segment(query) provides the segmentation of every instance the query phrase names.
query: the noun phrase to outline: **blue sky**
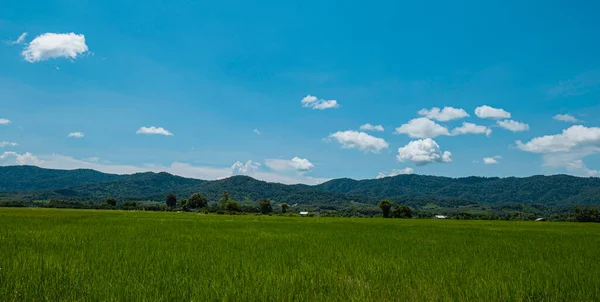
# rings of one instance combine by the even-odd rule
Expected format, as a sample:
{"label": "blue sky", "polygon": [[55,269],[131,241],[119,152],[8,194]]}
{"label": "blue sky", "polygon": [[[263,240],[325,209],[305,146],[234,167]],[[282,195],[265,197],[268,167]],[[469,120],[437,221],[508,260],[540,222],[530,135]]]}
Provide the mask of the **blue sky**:
{"label": "blue sky", "polygon": [[[310,1],[215,2],[181,1],[176,5],[163,1],[7,1],[0,12],[0,154],[0,165],[32,164],[50,168],[91,168],[114,173],[131,173],[141,171],[162,171],[209,180],[243,173],[260,179],[288,183],[317,183],[332,178],[347,177],[361,179],[403,173],[451,176],[521,176],[562,173],[596,177],[600,168],[600,54],[598,3],[578,1],[415,2],[381,1],[361,3]],[[382,126],[383,131],[359,129],[366,123]],[[439,107],[441,115],[430,111]]]}

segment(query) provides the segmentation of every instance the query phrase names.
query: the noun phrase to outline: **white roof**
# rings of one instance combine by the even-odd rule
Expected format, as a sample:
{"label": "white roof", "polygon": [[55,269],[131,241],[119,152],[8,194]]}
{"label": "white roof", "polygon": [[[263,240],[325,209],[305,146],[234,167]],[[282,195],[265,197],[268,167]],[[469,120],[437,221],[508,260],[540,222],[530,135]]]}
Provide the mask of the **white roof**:
{"label": "white roof", "polygon": [[306,211],[302,211],[304,212],[299,212],[300,215],[306,215],[309,213]]}
{"label": "white roof", "polygon": [[443,219],[447,217],[443,215],[435,215],[435,218],[439,218]]}

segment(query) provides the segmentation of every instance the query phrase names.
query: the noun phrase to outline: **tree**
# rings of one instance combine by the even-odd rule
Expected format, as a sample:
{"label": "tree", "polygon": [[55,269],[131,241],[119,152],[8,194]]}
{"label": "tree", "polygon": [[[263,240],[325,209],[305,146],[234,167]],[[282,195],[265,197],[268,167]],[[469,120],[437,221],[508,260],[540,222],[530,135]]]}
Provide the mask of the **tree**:
{"label": "tree", "polygon": [[177,199],[175,194],[168,194],[166,198],[166,202],[167,206],[172,208],[176,206],[177,202]]}
{"label": "tree", "polygon": [[187,203],[188,208],[193,209],[202,208],[207,206],[208,205],[208,201],[206,198],[202,197],[200,193],[193,193],[188,200],[188,205]]}
{"label": "tree", "polygon": [[225,204],[225,208],[226,210],[235,212],[240,211],[240,209],[239,205],[236,201],[232,200],[227,200]]}
{"label": "tree", "polygon": [[179,202],[179,207],[185,211],[187,211],[188,207],[188,200],[184,198],[181,198]]}
{"label": "tree", "polygon": [[282,203],[281,206],[281,212],[285,214],[286,212],[287,214],[287,210],[289,206],[287,203]]}
{"label": "tree", "polygon": [[227,202],[231,199],[231,195],[227,192],[222,192],[221,196],[222,196],[219,201],[221,208],[226,208],[226,206]]}
{"label": "tree", "polygon": [[267,214],[271,212],[272,212],[273,208],[272,209],[271,201],[268,199],[267,199],[264,198],[259,200],[259,207],[262,214]]}
{"label": "tree", "polygon": [[413,214],[412,210],[407,206],[406,205],[398,206],[396,203],[392,211],[392,217],[397,218],[412,218]]}
{"label": "tree", "polygon": [[379,204],[379,206],[383,213],[383,217],[385,218],[389,218],[390,210],[392,206],[392,201],[388,200],[382,200]]}
{"label": "tree", "polygon": [[111,206],[116,206],[117,202],[116,199],[115,199],[111,197],[110,197],[106,199],[106,204],[107,204]]}

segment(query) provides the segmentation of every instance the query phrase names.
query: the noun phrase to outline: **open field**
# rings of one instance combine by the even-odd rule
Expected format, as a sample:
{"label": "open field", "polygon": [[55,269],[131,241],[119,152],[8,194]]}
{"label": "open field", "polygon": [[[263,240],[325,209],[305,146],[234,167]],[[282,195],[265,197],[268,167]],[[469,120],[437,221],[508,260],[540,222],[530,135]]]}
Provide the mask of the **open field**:
{"label": "open field", "polygon": [[444,300],[465,301],[472,300],[595,301],[600,301],[600,224],[481,221],[410,220],[371,218],[293,218],[285,217],[200,215],[192,213],[179,213],[1,208],[0,213],[0,301],[58,300],[137,301],[266,301],[318,300],[361,301]]}

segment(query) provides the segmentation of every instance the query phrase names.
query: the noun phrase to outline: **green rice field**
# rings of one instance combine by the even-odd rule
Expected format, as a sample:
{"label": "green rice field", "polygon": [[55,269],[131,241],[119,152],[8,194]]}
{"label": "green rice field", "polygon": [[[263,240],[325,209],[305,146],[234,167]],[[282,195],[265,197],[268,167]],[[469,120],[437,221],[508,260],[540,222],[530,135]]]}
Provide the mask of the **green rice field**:
{"label": "green rice field", "polygon": [[600,224],[536,222],[479,221],[360,218],[338,218],[212,215],[185,213],[0,208],[0,301],[600,301]]}

